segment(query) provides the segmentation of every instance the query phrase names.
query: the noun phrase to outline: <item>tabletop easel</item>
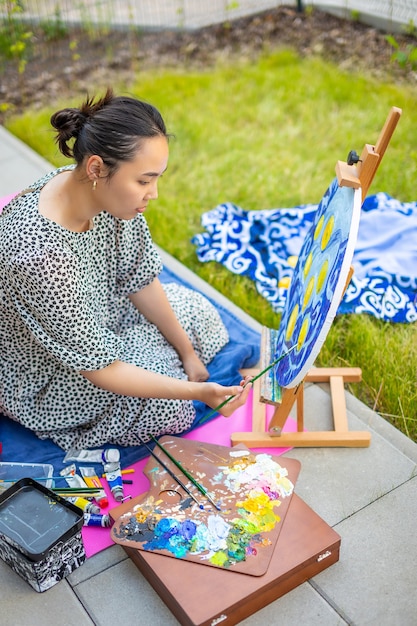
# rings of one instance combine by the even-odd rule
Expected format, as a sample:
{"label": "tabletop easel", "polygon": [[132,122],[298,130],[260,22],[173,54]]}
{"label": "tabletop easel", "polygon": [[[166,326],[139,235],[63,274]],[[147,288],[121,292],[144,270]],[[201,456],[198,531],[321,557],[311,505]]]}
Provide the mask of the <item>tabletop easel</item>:
{"label": "tabletop easel", "polygon": [[[361,380],[362,373],[360,368],[320,368],[312,367],[301,383],[296,386],[279,389],[261,379],[255,380],[253,392],[253,404],[252,431],[232,433],[231,440],[233,445],[242,443],[249,447],[368,447],[371,437],[369,431],[349,431],[345,397],[345,383],[357,382]],[[363,202],[401,115],[403,111],[396,107],[392,107],[375,145],[365,144],[360,157],[353,150],[349,153],[347,162],[338,161],[336,165],[336,174],[339,186],[360,189]],[[328,382],[330,387],[333,423],[333,430],[304,432],[304,384],[308,382]],[[262,331],[260,372],[273,360],[276,331],[264,327]],[[293,433],[282,433],[284,426],[295,403],[296,403],[297,431]],[[266,405],[275,406],[274,411],[268,425],[266,422]],[[352,267],[346,283],[346,289],[353,273]]]}

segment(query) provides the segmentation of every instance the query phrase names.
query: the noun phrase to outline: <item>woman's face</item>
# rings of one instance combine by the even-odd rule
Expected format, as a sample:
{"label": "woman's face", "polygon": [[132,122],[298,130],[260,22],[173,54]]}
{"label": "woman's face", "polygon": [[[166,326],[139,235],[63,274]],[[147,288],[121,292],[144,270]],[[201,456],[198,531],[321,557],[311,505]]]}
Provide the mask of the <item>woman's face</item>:
{"label": "woman's face", "polygon": [[134,159],[130,161],[122,162],[116,172],[109,179],[101,174],[98,180],[95,196],[101,207],[105,211],[117,218],[126,220],[133,219],[137,214],[145,212],[150,200],[158,197],[157,185],[159,177],[164,173],[167,167],[169,153],[167,137],[161,136],[156,136],[144,140]]}

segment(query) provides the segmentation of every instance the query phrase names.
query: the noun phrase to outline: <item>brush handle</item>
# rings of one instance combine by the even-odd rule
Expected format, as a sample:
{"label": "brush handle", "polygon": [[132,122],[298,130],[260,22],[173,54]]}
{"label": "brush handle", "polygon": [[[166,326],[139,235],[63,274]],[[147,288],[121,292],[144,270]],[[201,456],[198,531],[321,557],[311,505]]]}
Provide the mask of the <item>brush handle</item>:
{"label": "brush handle", "polygon": [[201,509],[201,505],[190,490],[188,488],[175,474],[154,452],[151,447],[138,436],[137,437],[140,443],[146,447],[149,452],[157,461],[163,468],[177,483],[195,502]]}
{"label": "brush handle", "polygon": [[[251,380],[242,387],[245,388],[247,384],[252,383],[258,379],[276,365],[293,350],[295,349],[296,345],[293,345],[289,350],[275,360],[255,376],[251,378]],[[202,419],[198,424],[198,427],[205,422],[222,408],[236,396],[230,396],[215,408],[208,412]]]}
{"label": "brush handle", "polygon": [[192,483],[211,503],[217,510],[220,510],[219,506],[213,501],[205,487],[200,484],[182,465],[178,460],[173,457],[165,447],[160,444],[156,438],[152,435],[150,436],[155,443],[170,459],[176,466]]}

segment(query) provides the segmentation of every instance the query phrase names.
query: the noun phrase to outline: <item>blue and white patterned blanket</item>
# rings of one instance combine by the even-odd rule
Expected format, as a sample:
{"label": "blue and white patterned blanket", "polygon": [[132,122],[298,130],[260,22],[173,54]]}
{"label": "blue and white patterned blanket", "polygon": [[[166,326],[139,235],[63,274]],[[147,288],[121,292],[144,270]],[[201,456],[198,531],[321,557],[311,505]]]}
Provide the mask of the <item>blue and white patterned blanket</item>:
{"label": "blue and white patterned blanket", "polygon": [[[366,313],[387,321],[409,323],[417,321],[417,202],[402,203],[383,192],[366,198],[362,208],[358,237],[353,259],[354,274],[337,313]],[[318,205],[301,205],[297,207],[267,210],[247,211],[231,203],[222,203],[202,216],[202,224],[206,231],[193,237],[192,241],[197,247],[197,254],[200,262],[217,261],[236,274],[243,274],[254,280],[259,293],[270,302],[276,312],[283,310],[287,290],[303,240],[311,225]]]}

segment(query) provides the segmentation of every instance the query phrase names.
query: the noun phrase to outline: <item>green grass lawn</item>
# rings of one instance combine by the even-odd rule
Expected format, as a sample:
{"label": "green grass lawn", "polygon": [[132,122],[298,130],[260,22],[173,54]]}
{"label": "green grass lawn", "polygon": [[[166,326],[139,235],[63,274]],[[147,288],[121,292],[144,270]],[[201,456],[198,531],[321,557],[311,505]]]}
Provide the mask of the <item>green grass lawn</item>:
{"label": "green grass lawn", "polygon": [[[230,201],[248,210],[287,207],[305,203],[318,203],[335,173],[335,165],[353,149],[360,153],[365,143],[374,144],[392,105],[402,107],[403,114],[369,192],[384,191],[404,202],[417,200],[417,87],[382,83],[360,74],[344,73],[334,66],[316,58],[302,59],[292,50],[264,53],[257,61],[229,61],[203,71],[182,68],[144,72],[138,71],[135,85],[113,85],[118,92],[131,93],[153,103],[161,110],[170,132],[174,133],[169,168],[160,183],[159,198],[147,213],[147,219],[156,242],[264,325],[277,328],[279,320],[248,279],[233,275],[216,263],[198,263],[191,237],[201,230],[200,215],[222,202]],[[417,441],[417,324],[404,325],[383,323],[368,316],[355,315],[337,317],[320,354],[318,365],[362,367],[363,382],[352,385],[350,390],[372,408],[379,412],[411,438]],[[52,163],[59,165],[67,162],[56,150],[49,122],[50,114],[66,102],[52,102],[46,111],[27,110],[24,115],[7,120],[7,128]]]}

